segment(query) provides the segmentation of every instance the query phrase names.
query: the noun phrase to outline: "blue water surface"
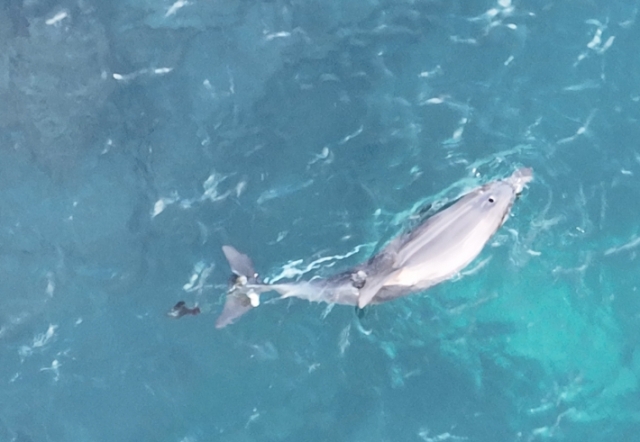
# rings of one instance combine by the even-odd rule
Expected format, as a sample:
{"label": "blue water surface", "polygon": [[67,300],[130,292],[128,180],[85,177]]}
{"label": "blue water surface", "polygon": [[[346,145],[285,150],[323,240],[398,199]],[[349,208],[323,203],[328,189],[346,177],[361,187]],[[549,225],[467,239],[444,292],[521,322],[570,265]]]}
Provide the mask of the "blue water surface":
{"label": "blue water surface", "polygon": [[[89,441],[261,442],[266,441],[435,442],[640,441],[640,277],[638,272],[640,177],[640,27],[637,0],[562,1],[558,0],[224,0],[2,0],[0,14],[0,442]],[[367,259],[390,238],[412,225],[421,208],[441,204],[485,182],[506,176],[522,165],[534,168],[536,178],[515,205],[511,217],[465,274],[421,294],[368,308],[359,321],[351,308],[289,300],[266,303],[223,330],[215,329],[231,272],[219,247],[228,243],[249,254],[264,278],[326,276]],[[165,314],[179,299],[200,307],[202,314],[173,320]]]}

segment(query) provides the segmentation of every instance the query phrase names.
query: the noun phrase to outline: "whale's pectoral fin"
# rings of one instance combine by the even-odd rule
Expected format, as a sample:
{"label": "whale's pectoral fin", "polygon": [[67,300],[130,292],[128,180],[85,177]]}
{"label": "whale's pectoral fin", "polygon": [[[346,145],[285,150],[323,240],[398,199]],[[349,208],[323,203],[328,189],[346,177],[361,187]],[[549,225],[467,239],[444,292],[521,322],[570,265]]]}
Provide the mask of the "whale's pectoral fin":
{"label": "whale's pectoral fin", "polygon": [[358,307],[361,309],[370,303],[377,293],[384,286],[385,277],[369,278],[363,287],[359,289],[358,302]]}
{"label": "whale's pectoral fin", "polygon": [[359,289],[358,300],[358,308],[362,309],[372,301],[385,287],[388,282],[397,274],[398,270],[394,268],[387,269],[388,270],[374,276],[368,277],[363,287]]}

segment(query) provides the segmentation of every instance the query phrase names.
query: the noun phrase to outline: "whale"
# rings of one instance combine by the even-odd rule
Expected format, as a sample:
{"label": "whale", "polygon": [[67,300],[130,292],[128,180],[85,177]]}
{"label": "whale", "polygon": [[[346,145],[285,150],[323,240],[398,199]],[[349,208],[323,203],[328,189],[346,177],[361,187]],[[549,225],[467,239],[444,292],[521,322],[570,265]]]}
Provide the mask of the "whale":
{"label": "whale", "polygon": [[221,246],[233,274],[222,311],[216,321],[216,328],[226,327],[259,305],[261,295],[268,292],[275,292],[283,299],[294,297],[309,301],[355,306],[362,309],[369,305],[379,304],[412,294],[422,292],[457,275],[478,257],[488,242],[508,218],[515,201],[533,177],[533,170],[529,168],[519,168],[508,177],[492,181],[473,189],[411,229],[390,240],[380,251],[364,262],[332,276],[301,281],[268,284],[261,281],[249,256],[228,245]]}

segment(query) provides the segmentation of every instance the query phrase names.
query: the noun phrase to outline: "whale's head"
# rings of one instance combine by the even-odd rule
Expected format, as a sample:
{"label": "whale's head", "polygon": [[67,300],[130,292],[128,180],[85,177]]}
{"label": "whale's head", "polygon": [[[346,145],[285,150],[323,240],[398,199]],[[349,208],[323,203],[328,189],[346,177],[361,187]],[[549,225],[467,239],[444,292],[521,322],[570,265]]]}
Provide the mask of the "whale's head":
{"label": "whale's head", "polygon": [[533,178],[533,172],[531,168],[521,168],[516,171],[508,178],[491,182],[486,184],[471,192],[462,199],[466,201],[461,207],[464,211],[466,219],[470,224],[479,224],[477,220],[483,220],[482,224],[489,230],[496,229],[504,223],[508,216],[517,196],[522,192],[524,188]]}

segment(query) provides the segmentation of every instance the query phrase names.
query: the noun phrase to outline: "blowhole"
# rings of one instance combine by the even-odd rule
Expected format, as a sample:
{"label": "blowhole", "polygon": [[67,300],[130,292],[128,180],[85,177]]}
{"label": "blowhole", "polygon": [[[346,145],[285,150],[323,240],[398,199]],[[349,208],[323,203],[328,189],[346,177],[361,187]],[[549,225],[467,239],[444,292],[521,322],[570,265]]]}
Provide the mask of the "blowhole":
{"label": "blowhole", "polygon": [[495,201],[494,197],[489,197],[488,200],[490,203],[494,203]]}

